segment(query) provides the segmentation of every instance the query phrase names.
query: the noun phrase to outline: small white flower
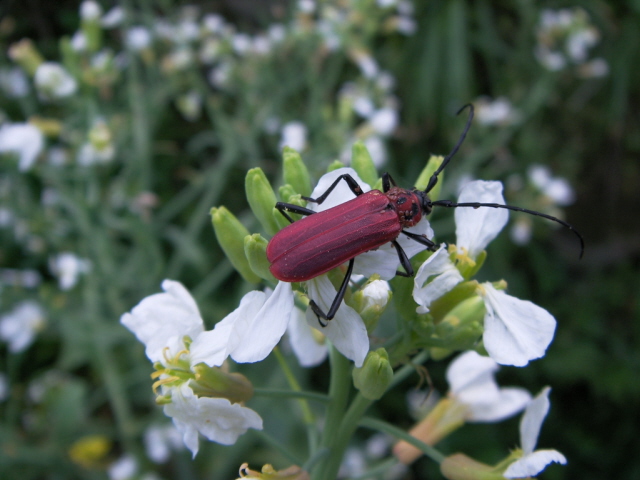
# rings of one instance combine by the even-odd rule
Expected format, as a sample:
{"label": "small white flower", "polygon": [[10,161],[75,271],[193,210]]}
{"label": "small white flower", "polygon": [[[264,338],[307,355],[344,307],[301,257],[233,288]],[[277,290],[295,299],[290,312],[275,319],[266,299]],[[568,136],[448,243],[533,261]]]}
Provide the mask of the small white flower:
{"label": "small white flower", "polygon": [[37,333],[43,329],[45,324],[45,315],[41,306],[34,301],[27,300],[20,303],[11,311],[5,314],[0,317],[0,338],[9,344],[9,351],[13,353],[18,353],[23,351],[30,346],[33,342]]}
{"label": "small white flower", "polygon": [[239,404],[233,404],[228,399],[222,398],[197,397],[186,382],[179,387],[171,390],[171,403],[164,406],[164,413],[173,419],[174,424],[183,437],[183,441],[195,457],[199,449],[198,438],[198,433],[211,440],[224,445],[231,445],[235,443],[240,435],[244,434],[250,428],[262,430],[262,420],[256,412]]}
{"label": "small white flower", "polygon": [[536,188],[558,205],[564,206],[572,204],[576,198],[573,190],[569,183],[564,178],[558,177],[552,177],[550,169],[543,165],[532,165],[528,170],[528,175],[530,180]]}
{"label": "small white flower", "polygon": [[[468,207],[456,208],[455,217],[457,242],[456,246],[460,255],[466,256],[473,261],[499,233],[509,219],[507,210],[485,207],[476,209]],[[417,313],[426,313],[431,302],[442,296],[464,279],[449,258],[447,250],[442,245],[439,250],[428,258],[420,268],[414,280],[413,296],[418,306]],[[502,186],[500,182],[473,181],[466,184],[462,189],[458,199],[458,203],[474,202],[504,204],[504,199],[502,195]]]}
{"label": "small white flower", "polygon": [[91,0],[86,0],[81,3],[80,8],[80,16],[82,20],[87,21],[94,21],[100,19],[102,13],[102,9],[99,3],[95,1]]}
{"label": "small white flower", "polygon": [[134,26],[126,31],[125,42],[126,46],[130,49],[134,51],[140,51],[145,49],[149,47],[151,43],[152,38],[151,33],[147,28],[140,26]]}
{"label": "small white flower", "polygon": [[484,345],[491,358],[503,365],[524,366],[531,360],[542,357],[553,338],[556,326],[556,321],[550,313],[529,301],[522,300],[495,289],[491,283],[484,283],[477,288],[484,301],[487,312],[484,321],[484,332],[483,337]]}
{"label": "small white flower", "polygon": [[280,145],[279,146],[280,150],[286,146],[298,151],[303,151],[307,144],[307,127],[302,122],[294,121],[283,125],[282,129]]}
{"label": "small white flower", "polygon": [[458,356],[448,367],[446,375],[450,388],[450,395],[468,408],[466,420],[472,422],[497,422],[516,414],[527,406],[531,399],[529,392],[521,388],[512,387],[500,388],[496,382],[494,375],[499,368],[498,364],[492,359],[488,357],[484,357],[473,351],[468,351]]}
{"label": "small white flower", "polygon": [[105,28],[113,28],[119,26],[123,22],[125,15],[124,9],[120,6],[116,6],[111,9],[102,17],[101,21],[101,25]]}
{"label": "small white flower", "polygon": [[387,136],[393,133],[398,123],[398,113],[396,109],[388,107],[376,111],[370,118],[369,121],[373,129],[380,135]]}
{"label": "small white flower", "polygon": [[375,77],[379,71],[379,67],[376,61],[373,56],[368,53],[364,52],[354,52],[353,57],[355,62],[360,69],[365,78],[371,79]]}
{"label": "small white flower", "polygon": [[550,404],[548,397],[550,392],[550,388],[546,387],[528,405],[522,418],[520,425],[520,434],[523,457],[511,464],[504,473],[504,478],[526,478],[535,476],[544,470],[545,467],[551,463],[557,463],[565,465],[567,462],[566,458],[560,452],[551,449],[539,450],[534,450],[536,446],[540,430],[543,422],[549,410]]}
{"label": "small white flower", "polygon": [[415,309],[417,313],[423,314],[429,311],[429,305],[435,300],[439,298],[450,290],[464,279],[456,267],[450,260],[448,251],[445,244],[442,244],[439,249],[428,258],[421,266],[416,274],[414,281],[413,298],[419,306]]}
{"label": "small white flower", "polygon": [[34,165],[37,158],[44,146],[44,137],[41,131],[36,127],[28,123],[17,123],[15,124],[5,124],[0,127],[0,152],[10,152],[18,154],[19,158],[18,167],[19,171],[27,171]]}
{"label": "small white flower", "polygon": [[42,100],[49,101],[64,98],[73,95],[77,89],[77,82],[59,63],[51,62],[44,62],[37,69],[34,76],[34,83]]}
{"label": "small white flower", "polygon": [[371,135],[364,140],[365,147],[366,147],[370,154],[373,162],[376,168],[380,168],[386,163],[387,159],[387,150],[384,142],[380,136],[376,135]]}
{"label": "small white flower", "polygon": [[516,112],[508,99],[504,97],[499,97],[494,100],[490,100],[485,98],[479,99],[476,103],[476,117],[481,124],[488,125],[506,125],[515,121],[518,117],[518,113]]}
{"label": "small white flower", "polygon": [[5,68],[0,69],[0,86],[7,97],[14,98],[21,98],[27,95],[29,91],[29,83],[26,75],[23,70],[17,67]]}
{"label": "small white flower", "polygon": [[291,347],[302,367],[312,367],[321,364],[326,358],[328,354],[327,344],[323,340],[325,336],[323,332],[309,326],[306,320],[305,313],[298,308],[294,308],[287,329],[288,334]]}
{"label": "small white flower", "polygon": [[80,31],[75,32],[71,39],[71,45],[72,49],[76,52],[85,52],[88,47],[88,43],[87,38],[84,32],[80,30]]}
{"label": "small white flower", "polygon": [[[476,209],[463,207],[455,209],[456,236],[458,249],[465,249],[470,257],[475,259],[498,234],[504,227],[508,220],[508,211],[504,209],[485,207]],[[464,203],[471,202],[505,204],[502,194],[502,183],[495,181],[475,181],[467,184],[460,193],[457,203]]]}
{"label": "small white flower", "polygon": [[[217,331],[206,331],[196,303],[189,293],[179,282],[166,280],[161,284],[165,292],[146,297],[129,313],[125,313],[121,318],[121,323],[134,333],[145,346],[145,354],[154,363],[158,362],[171,369],[170,363],[177,358],[186,363],[192,368],[203,362],[210,366],[219,365],[226,359],[229,353],[220,351],[220,344],[226,340],[229,345],[237,347],[243,339],[237,337],[245,332],[233,328],[233,321],[238,319],[242,326],[251,326],[251,321],[242,315],[253,309],[255,313],[262,313],[260,308],[255,312],[255,302],[243,300],[242,306],[216,326],[224,325]],[[185,444],[195,456],[198,451],[198,431],[210,440],[224,444],[232,444],[249,428],[262,429],[262,420],[253,410],[231,402],[225,398],[197,397],[189,385],[190,380],[176,385],[161,383],[163,394],[171,398],[171,403],[164,405],[164,413],[173,419],[174,424],[182,436]],[[251,337],[248,345],[243,345],[237,350],[243,354],[243,348],[251,349],[256,344]],[[209,340],[216,341],[221,332],[226,335],[218,345],[208,345]],[[189,347],[185,343],[186,337],[193,340]],[[263,292],[249,292],[248,296],[252,297]],[[266,322],[270,320],[269,316],[263,318]],[[227,348],[233,354],[235,348]],[[227,319],[235,316],[231,322]]]}
{"label": "small white flower", "polygon": [[125,454],[109,466],[108,473],[110,480],[132,480],[138,471],[138,462],[131,454]]}
{"label": "small white flower", "polygon": [[182,436],[172,423],[168,423],[163,425],[153,425],[146,429],[144,435],[144,443],[147,456],[155,463],[163,463],[167,461],[171,455],[171,451],[177,451],[183,448]]}
{"label": "small white flower", "polygon": [[49,267],[51,271],[58,279],[59,287],[63,290],[69,290],[74,287],[77,283],[80,275],[89,272],[91,268],[91,263],[87,260],[81,258],[70,252],[64,252],[50,258],[49,263]]}

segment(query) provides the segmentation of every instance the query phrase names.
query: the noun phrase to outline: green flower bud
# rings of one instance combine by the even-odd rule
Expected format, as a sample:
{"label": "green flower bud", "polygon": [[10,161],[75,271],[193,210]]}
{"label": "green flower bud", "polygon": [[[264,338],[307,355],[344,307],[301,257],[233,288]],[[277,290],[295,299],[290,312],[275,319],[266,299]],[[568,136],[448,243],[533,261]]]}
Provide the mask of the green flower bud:
{"label": "green flower bud", "polygon": [[361,179],[371,186],[374,186],[378,179],[378,174],[370,154],[362,141],[357,141],[352,148],[351,167],[357,172]]}
{"label": "green flower bud", "polygon": [[263,279],[276,284],[278,281],[271,273],[269,269],[270,264],[269,263],[266,256],[266,249],[269,242],[259,234],[255,234],[251,235],[247,235],[244,239],[244,253],[253,272]]}
{"label": "green flower bud", "polygon": [[236,217],[224,207],[214,208],[211,209],[212,222],[215,234],[222,249],[234,267],[241,275],[245,280],[251,283],[259,283],[260,279],[252,270],[245,255],[244,248],[244,239],[249,233]]}
{"label": "green flower bud", "polygon": [[353,369],[353,377],[354,385],[364,397],[370,400],[376,400],[382,397],[393,378],[393,370],[389,362],[388,354],[383,347],[374,351],[370,351],[365,359],[362,367]]}
{"label": "green flower bud", "polygon": [[81,9],[81,30],[87,42],[87,48],[89,52],[96,52],[102,47],[102,29],[100,23],[102,13],[100,8],[96,4],[92,3],[92,7],[90,8],[83,6]]}
{"label": "green flower bud", "polygon": [[245,189],[248,202],[253,212],[265,230],[269,235],[273,235],[279,231],[279,227],[273,215],[273,211],[274,207],[277,202],[276,196],[272,188],[263,171],[259,167],[248,170],[245,181]]}
{"label": "green flower bud", "polygon": [[449,348],[457,350],[471,349],[477,342],[483,332],[483,321],[486,311],[484,302],[480,296],[474,296],[461,302],[448,313],[441,322],[436,325],[436,333]]}
{"label": "green flower bud", "polygon": [[327,169],[327,173],[345,167],[344,163],[338,160],[334,160],[328,167]]}
{"label": "green flower bud", "polygon": [[441,472],[446,479],[451,480],[504,480],[503,475],[493,467],[476,461],[469,457],[460,453],[456,453],[444,459],[440,466]]}
{"label": "green flower bud", "polygon": [[[416,188],[423,190],[427,187],[430,179],[433,174],[439,168],[445,158],[441,156],[434,156],[432,155],[428,161],[427,164],[419,176],[415,183]],[[443,180],[443,172],[441,172],[438,178],[438,181],[429,193],[430,200],[438,200]]]}
{"label": "green flower bud", "polygon": [[448,313],[464,300],[476,295],[476,291],[478,287],[478,282],[474,280],[473,281],[463,282],[457,285],[451,290],[437,299],[433,301],[429,307],[429,313],[433,318],[435,322],[441,321]]}
{"label": "green flower bud", "polygon": [[33,76],[38,68],[44,61],[44,59],[31,40],[27,39],[23,39],[9,46],[8,57],[15,62],[25,70],[29,74]]}
{"label": "green flower bud", "polygon": [[[292,186],[288,184],[279,187],[279,195],[283,202],[289,203],[297,206],[306,207],[307,201],[302,199],[300,194],[296,192]],[[289,225],[290,223],[279,210],[274,207],[273,212],[272,212],[276,222],[281,229]],[[291,212],[287,212],[289,216],[296,220],[303,217]]]}
{"label": "green flower bud", "polygon": [[202,397],[227,398],[231,403],[238,403],[245,402],[253,396],[253,387],[250,381],[243,375],[239,373],[229,373],[218,367],[210,367],[203,363],[201,363],[192,368],[195,374],[195,380],[190,381],[190,386],[197,396]]}
{"label": "green flower bud", "polygon": [[356,310],[362,318],[369,334],[375,329],[380,318],[393,294],[387,282],[380,280],[378,275],[374,275],[369,280],[365,286],[352,295],[350,302],[350,306]]}
{"label": "green flower bud", "polygon": [[285,183],[291,185],[296,193],[305,196],[309,196],[311,193],[311,182],[309,173],[299,153],[294,149],[285,146],[283,150],[283,159],[284,179]]}

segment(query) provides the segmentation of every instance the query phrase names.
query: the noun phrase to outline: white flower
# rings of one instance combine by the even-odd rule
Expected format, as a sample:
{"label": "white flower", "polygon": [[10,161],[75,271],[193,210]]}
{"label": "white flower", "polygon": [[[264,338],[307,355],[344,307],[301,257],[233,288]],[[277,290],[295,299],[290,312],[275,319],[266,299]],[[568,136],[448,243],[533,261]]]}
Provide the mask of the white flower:
{"label": "white flower", "polygon": [[498,364],[492,359],[488,357],[484,357],[473,351],[469,351],[460,355],[449,365],[446,375],[450,388],[450,395],[468,408],[466,420],[472,422],[497,422],[516,414],[523,409],[531,401],[531,395],[524,389],[512,387],[500,388],[495,380],[494,375],[499,368]]}
{"label": "white flower", "polygon": [[49,263],[49,267],[51,271],[58,279],[59,287],[63,290],[69,290],[76,285],[80,275],[89,272],[91,268],[91,263],[87,260],[81,258],[70,252],[64,252],[50,258]]}
{"label": "white flower", "polygon": [[152,37],[150,32],[147,28],[140,26],[134,26],[126,31],[125,43],[128,48],[134,51],[140,51],[145,49],[149,47],[151,43]]}
{"label": "white flower", "polygon": [[493,100],[482,98],[475,102],[476,104],[476,117],[481,124],[488,125],[506,125],[515,121],[519,116],[507,98],[503,97],[499,97]]}
{"label": "white flower", "polygon": [[398,113],[396,109],[390,107],[386,107],[376,111],[370,118],[369,121],[373,129],[380,135],[387,136],[393,133],[398,123]]}
{"label": "white flower", "polygon": [[194,362],[204,362],[210,366],[220,366],[229,356],[239,363],[252,363],[260,361],[267,357],[284,334],[293,312],[293,295],[291,284],[284,282],[279,282],[275,289],[270,295],[264,292],[254,291],[248,293],[242,298],[239,307],[222,320],[216,324],[214,330],[205,332],[195,338],[191,346],[191,352]]}
{"label": "white flower", "polygon": [[326,358],[328,354],[328,350],[324,337],[324,333],[317,329],[308,325],[304,311],[294,307],[287,330],[291,347],[298,360],[303,367],[312,367],[321,364]]}
{"label": "white flower", "polygon": [[244,434],[249,428],[262,430],[262,420],[256,412],[239,404],[233,404],[228,399],[222,398],[197,397],[186,382],[179,387],[171,390],[171,403],[164,406],[164,413],[173,419],[174,424],[183,437],[183,441],[195,457],[199,449],[198,440],[198,433],[215,442],[226,445],[231,445],[235,443],[240,435]]}
{"label": "white flower", "polygon": [[28,123],[18,123],[14,124],[5,124],[0,127],[0,153],[5,152],[11,152],[15,153],[19,156],[18,169],[23,172],[29,170],[34,164],[37,158],[44,146],[44,137],[41,131],[36,127]]}
{"label": "white flower", "polygon": [[101,21],[101,25],[105,28],[113,28],[118,26],[122,23],[124,19],[125,13],[123,8],[119,6],[116,6],[111,9],[102,17]]}
{"label": "white flower", "polygon": [[371,135],[364,140],[364,143],[371,156],[371,158],[377,169],[382,166],[386,163],[387,157],[387,152],[385,144],[383,140],[377,135]]}
{"label": "white flower", "polygon": [[5,68],[0,69],[0,86],[7,97],[17,98],[21,98],[27,95],[29,91],[29,83],[26,75],[23,70],[17,67]]}
{"label": "white flower", "polygon": [[533,185],[538,188],[541,192],[558,205],[564,206],[572,204],[576,198],[573,190],[569,183],[564,178],[558,177],[552,177],[550,169],[543,165],[531,165],[528,170],[528,176]]}
{"label": "white flower", "polygon": [[[498,234],[508,222],[508,211],[504,209],[484,207],[478,209],[462,207],[455,210],[456,236],[458,249],[466,250],[471,258],[475,259]],[[467,184],[461,191],[457,203],[464,203],[471,202],[505,204],[502,194],[502,183],[497,181],[475,181]]]}
{"label": "white flower", "polygon": [[34,76],[34,83],[42,100],[48,101],[67,97],[73,95],[77,89],[77,82],[59,63],[51,62],[44,62],[37,69]]}
{"label": "white flower", "polygon": [[464,279],[456,267],[450,260],[448,251],[445,244],[442,244],[439,249],[428,258],[421,266],[415,276],[414,281],[413,297],[419,306],[416,310],[417,313],[423,314],[429,311],[429,305],[435,300],[439,298],[450,290]]}
{"label": "white flower", "polygon": [[153,425],[146,429],[144,435],[144,443],[147,456],[155,463],[164,463],[169,459],[171,452],[183,449],[182,436],[172,423],[168,423],[164,425]]}
{"label": "white flower", "polygon": [[132,480],[138,471],[138,462],[131,454],[125,454],[109,466],[108,470],[109,480]]}
{"label": "white flower", "polygon": [[[456,245],[459,255],[463,258],[473,261],[499,233],[508,220],[508,212],[503,209],[484,207],[476,209],[468,207],[456,208],[455,217],[457,241]],[[419,306],[416,312],[426,313],[431,302],[442,296],[464,279],[449,258],[447,250],[442,245],[439,250],[428,258],[418,271],[414,281],[414,288],[413,293],[414,299]],[[478,181],[471,181],[462,188],[457,203],[475,202],[505,204],[502,194],[502,186],[500,182]]]}
{"label": "white flower", "polygon": [[484,332],[483,337],[484,345],[491,358],[504,365],[524,366],[531,360],[542,357],[553,338],[556,326],[556,322],[553,316],[542,308],[530,302],[513,297],[502,291],[496,290],[491,283],[485,283],[479,286],[478,290],[484,301],[487,312],[484,321]]}
{"label": "white flower", "polygon": [[23,351],[33,343],[36,334],[44,328],[45,322],[44,312],[40,305],[34,301],[27,300],[20,303],[11,311],[5,314],[0,317],[0,338],[9,344],[9,351],[13,353],[18,353]]}
{"label": "white flower", "polygon": [[[183,370],[186,363],[192,370],[197,364],[203,362],[210,366],[219,365],[227,358],[228,352],[221,355],[216,345],[208,345],[208,339],[216,340],[211,336],[216,330],[206,332],[197,305],[189,293],[179,282],[165,280],[162,285],[164,292],[144,298],[130,313],[125,313],[121,318],[121,323],[133,332],[146,348],[145,353],[152,362],[160,362],[167,370],[159,381],[164,397],[171,401],[163,407],[165,414],[171,417],[185,444],[195,456],[198,451],[198,431],[210,440],[224,444],[232,444],[249,428],[262,429],[262,421],[256,412],[224,398],[197,397],[188,383],[193,380],[166,382],[174,362]],[[230,343],[243,341],[238,336],[245,332],[227,328],[230,316],[238,317],[239,308],[228,317],[220,322],[224,327],[217,332],[227,333],[226,338]],[[239,323],[245,326],[252,323],[242,316]],[[252,297],[263,292],[249,292]],[[246,313],[252,308],[245,308],[240,314]],[[184,342],[187,338],[193,341],[189,344]],[[251,343],[247,348],[251,349],[256,343]],[[246,302],[251,303],[250,307],[255,307],[255,302]],[[237,350],[242,352],[243,344]]]}
{"label": "white flower", "polygon": [[520,423],[520,433],[523,456],[519,459],[510,465],[504,473],[504,478],[525,478],[532,477],[543,471],[546,466],[553,462],[562,464],[566,464],[567,460],[560,452],[551,449],[539,450],[534,451],[542,424],[548,412],[550,405],[548,397],[550,391],[550,387],[545,387],[538,396],[533,399],[527,407]]}
{"label": "white flower", "polygon": [[295,150],[300,151],[306,147],[307,141],[307,128],[302,122],[294,121],[283,125],[281,135],[282,135],[279,148],[281,149],[287,146]]}
{"label": "white flower", "polygon": [[93,21],[97,20],[101,17],[102,13],[102,9],[100,5],[96,2],[92,0],[86,0],[81,3],[80,8],[80,16],[82,20],[87,21]]}

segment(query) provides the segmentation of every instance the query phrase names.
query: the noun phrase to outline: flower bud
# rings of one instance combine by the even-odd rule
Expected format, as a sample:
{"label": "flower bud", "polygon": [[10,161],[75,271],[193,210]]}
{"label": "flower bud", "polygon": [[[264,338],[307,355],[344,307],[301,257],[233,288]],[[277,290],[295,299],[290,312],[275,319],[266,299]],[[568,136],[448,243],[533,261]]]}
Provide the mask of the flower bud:
{"label": "flower bud", "polygon": [[357,172],[361,179],[371,186],[374,186],[378,179],[378,174],[374,163],[369,152],[362,141],[357,141],[352,148],[351,167]]}
{"label": "flower bud", "polygon": [[453,480],[504,480],[504,477],[494,467],[478,462],[463,454],[458,453],[450,456],[444,459],[440,466],[441,472],[446,479]]}
{"label": "flower bud", "polygon": [[349,303],[361,316],[369,333],[371,333],[376,327],[379,319],[385,309],[393,294],[387,282],[382,280],[377,279],[375,274],[364,287],[353,294]]}
{"label": "flower bud", "polygon": [[244,238],[249,235],[248,231],[239,221],[235,216],[224,207],[214,208],[211,209],[212,222],[215,233],[219,243],[223,251],[234,267],[247,282],[254,283],[259,283],[260,279],[252,270],[245,254],[244,245]]}
{"label": "flower bud", "polygon": [[370,351],[365,359],[362,367],[353,369],[353,377],[354,385],[364,397],[370,400],[376,400],[382,397],[393,378],[393,370],[389,362],[388,354],[383,347],[374,351]]}
{"label": "flower bud", "polygon": [[278,281],[271,273],[269,269],[270,264],[269,263],[266,256],[266,249],[269,242],[259,234],[254,234],[252,235],[247,235],[244,239],[244,252],[246,257],[253,272],[263,279],[276,284]]}
{"label": "flower bud", "polygon": [[296,193],[304,196],[308,196],[312,193],[310,175],[299,153],[294,149],[285,146],[283,150],[283,159],[284,181],[287,184],[291,185]]}
{"label": "flower bud", "polygon": [[13,44],[9,48],[8,53],[9,57],[26,71],[29,75],[34,75],[39,66],[44,62],[44,59],[36,48],[30,39],[23,39]]}
{"label": "flower bud", "polygon": [[[291,185],[285,184],[279,188],[279,196],[284,202],[306,208],[307,202],[301,198],[301,195],[297,193]],[[274,207],[272,212],[277,224],[281,229],[289,225],[290,223],[280,210]],[[291,212],[287,212],[295,221],[299,216]]]}
{"label": "flower bud", "polygon": [[262,169],[258,168],[248,170],[245,181],[245,187],[247,199],[253,212],[265,230],[270,235],[274,235],[279,231],[279,227],[274,217],[273,212],[274,207],[277,202],[276,196],[271,186]]}
{"label": "flower bud", "polygon": [[232,403],[242,403],[248,401],[253,395],[253,387],[250,381],[243,375],[237,372],[229,373],[218,367],[210,367],[204,363],[200,363],[192,368],[195,374],[195,380],[191,380],[189,385],[197,396],[202,397],[226,398]]}
{"label": "flower bud", "polygon": [[103,465],[104,461],[112,447],[111,442],[105,435],[89,435],[82,437],[72,444],[68,452],[72,462],[85,468],[97,468]]}
{"label": "flower bud", "polygon": [[283,470],[277,471],[269,464],[264,465],[261,470],[261,472],[255,471],[250,469],[248,463],[245,463],[241,465],[239,472],[240,476],[237,480],[249,479],[260,480],[309,480],[310,478],[309,474],[299,466],[293,465]]}
{"label": "flower bud", "polygon": [[327,169],[327,173],[345,167],[344,163],[338,160],[334,160],[328,167]]}
{"label": "flower bud", "polygon": [[[416,188],[422,190],[426,189],[433,174],[439,168],[445,157],[432,155],[429,159],[424,169],[423,169],[415,183]],[[434,201],[438,199],[440,192],[443,179],[443,173],[441,172],[438,178],[438,181],[429,193],[429,197]]]}
{"label": "flower bud", "polygon": [[477,295],[461,302],[444,317],[443,321],[436,325],[436,333],[449,348],[457,350],[462,350],[471,349],[476,343],[483,332],[483,321],[486,311],[483,299]]}
{"label": "flower bud", "polygon": [[102,42],[102,29],[100,24],[100,20],[102,15],[102,8],[97,2],[90,0],[85,0],[80,7],[81,29],[86,41],[86,47],[89,52],[96,52],[101,48]]}

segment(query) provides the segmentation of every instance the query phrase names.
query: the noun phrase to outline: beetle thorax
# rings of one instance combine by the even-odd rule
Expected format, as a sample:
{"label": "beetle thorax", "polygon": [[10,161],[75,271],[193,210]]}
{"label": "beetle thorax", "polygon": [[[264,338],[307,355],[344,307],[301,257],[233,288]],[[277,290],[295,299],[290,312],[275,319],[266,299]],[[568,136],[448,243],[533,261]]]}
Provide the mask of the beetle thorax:
{"label": "beetle thorax", "polygon": [[411,227],[418,223],[421,219],[422,215],[422,202],[420,197],[413,191],[394,186],[385,193],[398,216],[399,221],[403,228]]}

